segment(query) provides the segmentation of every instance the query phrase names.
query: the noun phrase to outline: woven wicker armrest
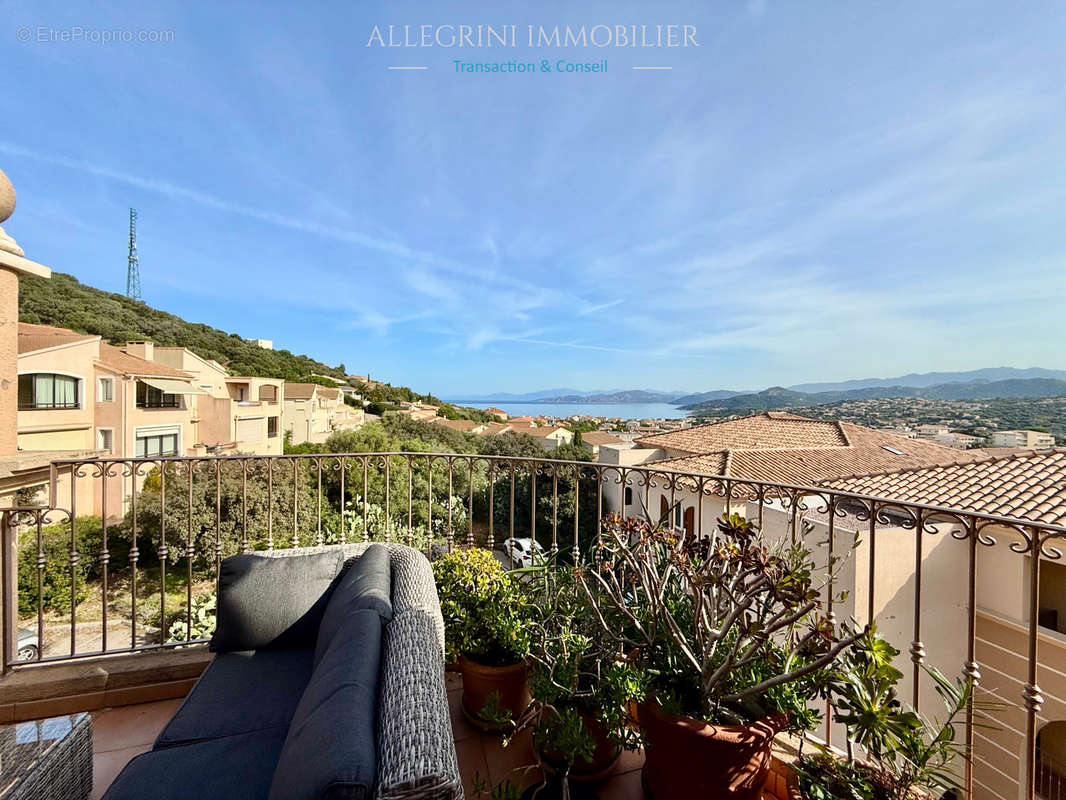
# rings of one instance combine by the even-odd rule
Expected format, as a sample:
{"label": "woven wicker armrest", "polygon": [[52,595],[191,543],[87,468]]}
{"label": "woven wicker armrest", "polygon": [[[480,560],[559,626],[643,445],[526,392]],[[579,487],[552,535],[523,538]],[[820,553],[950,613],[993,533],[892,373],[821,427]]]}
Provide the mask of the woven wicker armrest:
{"label": "woven wicker armrest", "polygon": [[437,644],[436,624],[431,614],[416,609],[397,614],[386,628],[378,723],[379,771],[378,796],[384,800],[406,800],[417,798],[432,800],[461,800],[463,793],[451,727],[442,656]]}

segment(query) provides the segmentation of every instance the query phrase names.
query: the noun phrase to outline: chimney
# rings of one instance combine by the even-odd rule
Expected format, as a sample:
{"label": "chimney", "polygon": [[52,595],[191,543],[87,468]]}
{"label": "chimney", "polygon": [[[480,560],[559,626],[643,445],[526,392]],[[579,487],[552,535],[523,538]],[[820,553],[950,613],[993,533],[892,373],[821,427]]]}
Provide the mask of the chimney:
{"label": "chimney", "polygon": [[130,355],[138,357],[148,361],[154,361],[154,343],[150,341],[137,341],[135,342],[128,342],[124,349]]}
{"label": "chimney", "polygon": [[[12,238],[0,227],[0,455],[13,455],[17,450],[17,403],[18,287],[20,275],[31,275],[45,278],[50,277],[50,269],[25,258],[22,250]],[[12,215],[16,201],[14,189],[6,175],[0,169],[0,224]]]}

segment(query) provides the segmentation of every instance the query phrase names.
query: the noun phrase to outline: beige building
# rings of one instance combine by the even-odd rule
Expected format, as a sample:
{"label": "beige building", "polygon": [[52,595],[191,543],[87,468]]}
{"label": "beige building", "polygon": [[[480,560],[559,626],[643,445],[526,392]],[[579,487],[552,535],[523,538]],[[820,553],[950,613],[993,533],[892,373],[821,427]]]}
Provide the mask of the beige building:
{"label": "beige building", "polygon": [[283,379],[231,376],[219,362],[202,358],[187,348],[154,346],[148,349],[151,360],[193,374],[195,384],[208,394],[197,396],[194,401],[197,445],[207,451],[215,453],[230,451],[263,455],[280,455],[283,451]]}
{"label": "beige building", "polygon": [[462,419],[456,420],[451,420],[441,417],[435,417],[431,422],[445,427],[462,432],[474,434],[480,434],[485,433],[488,427],[488,423],[481,423],[471,420]]}
{"label": "beige building", "polygon": [[590,431],[580,435],[582,444],[590,448],[594,455],[598,455],[601,446],[607,445],[611,445],[615,446],[623,444],[623,440],[611,433],[603,431]]}
{"label": "beige building", "polygon": [[1011,430],[1007,431],[995,431],[992,436],[992,446],[997,447],[1024,448],[1038,450],[1054,448],[1056,444],[1055,437],[1049,433],[1030,430]]}
{"label": "beige building", "polygon": [[534,422],[516,422],[512,420],[510,424],[512,432],[526,434],[536,438],[546,450],[553,450],[561,444],[568,444],[573,442],[574,434],[565,427],[551,424],[538,424]]}
{"label": "beige building", "polygon": [[306,442],[323,443],[333,432],[358,429],[365,421],[364,410],[346,404],[339,388],[326,387],[318,384],[285,382],[283,389],[283,405],[284,431],[290,433],[292,445]]}
{"label": "beige building", "polygon": [[410,402],[404,401],[399,403],[399,413],[418,421],[433,421],[437,416],[438,407],[426,403],[418,402]]}

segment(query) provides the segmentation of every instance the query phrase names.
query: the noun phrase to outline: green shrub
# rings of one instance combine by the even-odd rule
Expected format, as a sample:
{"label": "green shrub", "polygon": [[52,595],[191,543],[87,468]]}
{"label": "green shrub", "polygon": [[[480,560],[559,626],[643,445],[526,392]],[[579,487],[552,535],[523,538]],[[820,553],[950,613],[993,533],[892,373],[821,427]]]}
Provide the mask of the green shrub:
{"label": "green shrub", "polygon": [[504,569],[487,550],[473,548],[452,552],[436,560],[433,566],[445,624],[448,662],[453,662],[462,654],[483,665],[500,666],[516,663],[527,655],[530,641],[528,606],[518,580]]}
{"label": "green shrub", "polygon": [[74,546],[78,556],[77,562],[71,568],[71,532],[69,522],[42,527],[39,551],[36,529],[24,529],[19,538],[18,585],[19,614],[24,615],[36,614],[38,607],[38,572],[37,565],[39,552],[44,553],[44,565],[41,575],[40,597],[42,610],[67,614],[71,609],[72,582],[76,604],[81,603],[87,596],[86,582],[98,578],[102,572],[99,558],[102,541],[102,526],[100,517],[79,517],[74,522]]}
{"label": "green shrub", "polygon": [[168,628],[168,641],[182,641],[202,639],[209,639],[214,632],[216,625],[216,596],[212,593],[204,593],[193,599],[190,627],[184,610],[177,614]]}

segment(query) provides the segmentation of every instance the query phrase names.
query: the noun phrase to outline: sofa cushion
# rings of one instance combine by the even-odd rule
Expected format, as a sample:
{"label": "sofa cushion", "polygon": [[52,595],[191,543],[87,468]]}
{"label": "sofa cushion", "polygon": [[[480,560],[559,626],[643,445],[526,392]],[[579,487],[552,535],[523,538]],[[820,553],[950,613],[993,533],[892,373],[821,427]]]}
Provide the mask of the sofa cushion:
{"label": "sofa cushion", "polygon": [[373,544],[359,556],[355,558],[338,582],[332,592],[320,624],[315,649],[315,665],[319,663],[336,633],[343,627],[354,612],[368,608],[378,613],[384,622],[391,620],[393,611],[391,600],[391,569],[389,549],[382,544]]}
{"label": "sofa cushion", "polygon": [[221,564],[217,610],[217,626],[211,641],[210,650],[222,652],[267,648],[313,647],[321,618],[329,599],[329,591],[343,563],[343,553],[338,549],[302,555],[273,557],[254,554],[243,554],[224,559]]}
{"label": "sofa cushion", "polygon": [[244,651],[218,654],[156,740],[155,747],[160,748],[201,740],[216,738],[276,727],[287,728],[312,673],[313,650],[309,648],[298,650]]}
{"label": "sofa cushion", "polygon": [[257,800],[268,798],[271,777],[285,738],[285,728],[274,728],[268,730],[226,737],[148,752],[131,759],[104,795],[107,800],[188,800],[192,798],[199,800]]}
{"label": "sofa cushion", "polygon": [[274,775],[269,796],[271,800],[326,798],[330,800],[361,800],[372,797],[377,774],[376,722],[382,631],[382,621],[377,611],[366,609],[353,612],[333,638],[305,690],[292,721]]}

